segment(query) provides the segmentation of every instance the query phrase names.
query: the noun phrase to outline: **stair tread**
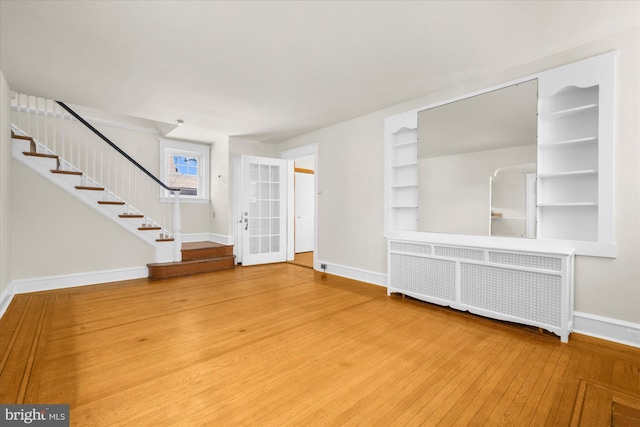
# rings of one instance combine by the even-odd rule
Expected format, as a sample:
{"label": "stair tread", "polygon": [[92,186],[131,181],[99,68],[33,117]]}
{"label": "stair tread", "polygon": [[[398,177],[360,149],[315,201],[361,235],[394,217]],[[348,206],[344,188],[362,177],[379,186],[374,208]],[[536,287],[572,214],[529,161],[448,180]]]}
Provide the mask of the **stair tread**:
{"label": "stair tread", "polygon": [[98,201],[98,204],[111,205],[125,205],[125,202],[121,201]]}
{"label": "stair tread", "polygon": [[161,230],[161,227],[151,226],[141,226],[143,227],[138,227],[138,230],[144,231],[157,230]]}
{"label": "stair tread", "polygon": [[83,186],[75,186],[76,189],[81,190],[99,191],[103,191],[106,189],[103,187]]}
{"label": "stair tread", "polygon": [[29,136],[19,135],[15,135],[17,134],[12,133],[12,135],[11,135],[13,139],[19,139],[24,140],[33,141],[33,138]]}
{"label": "stair tread", "polygon": [[120,214],[119,217],[122,218],[144,218],[144,215],[140,214]]}
{"label": "stair tread", "polygon": [[173,238],[160,238],[155,240],[157,241],[155,242],[170,242],[176,240]]}
{"label": "stair tread", "polygon": [[60,170],[57,169],[52,169],[51,172],[55,174],[59,174],[76,175],[80,176],[83,175],[83,172],[79,171]]}

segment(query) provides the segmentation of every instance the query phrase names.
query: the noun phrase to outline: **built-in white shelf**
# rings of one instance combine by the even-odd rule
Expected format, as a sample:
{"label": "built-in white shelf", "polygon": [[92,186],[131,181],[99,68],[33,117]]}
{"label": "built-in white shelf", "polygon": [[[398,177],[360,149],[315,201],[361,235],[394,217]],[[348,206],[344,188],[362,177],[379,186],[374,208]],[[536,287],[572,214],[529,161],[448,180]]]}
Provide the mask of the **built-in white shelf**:
{"label": "built-in white shelf", "polygon": [[418,188],[418,185],[416,184],[405,184],[401,185],[393,185],[390,187],[394,189],[411,188]]}
{"label": "built-in white shelf", "polygon": [[597,110],[598,106],[597,102],[592,104],[582,105],[557,111],[546,113],[541,113],[538,118],[545,119],[553,119],[562,118],[567,116],[584,112],[591,110]]}
{"label": "built-in white shelf", "polygon": [[596,143],[598,142],[598,138],[594,136],[590,136],[592,137],[578,138],[564,140],[553,142],[540,142],[538,146],[541,148],[549,148],[553,147],[564,146],[574,144],[581,144]]}
{"label": "built-in white shelf", "polygon": [[561,203],[540,203],[539,202],[538,207],[570,207],[591,206],[596,206],[599,204],[595,202],[563,202]]}
{"label": "built-in white shelf", "polygon": [[597,170],[577,170],[573,171],[558,172],[546,173],[539,173],[538,176],[540,178],[546,178],[567,177],[576,176],[595,175],[599,174]]}
{"label": "built-in white shelf", "polygon": [[406,163],[393,165],[390,167],[395,168],[403,168],[413,166],[417,166],[417,162],[412,162],[410,163]]}
{"label": "built-in white shelf", "polygon": [[408,141],[397,143],[393,145],[393,148],[397,148],[405,146],[417,145],[418,141],[416,140],[412,140]]}
{"label": "built-in white shelf", "polygon": [[418,147],[417,128],[413,126],[397,128],[387,135],[385,160],[387,189],[385,197],[388,215],[385,219],[385,229],[416,230],[417,219],[418,189]]}

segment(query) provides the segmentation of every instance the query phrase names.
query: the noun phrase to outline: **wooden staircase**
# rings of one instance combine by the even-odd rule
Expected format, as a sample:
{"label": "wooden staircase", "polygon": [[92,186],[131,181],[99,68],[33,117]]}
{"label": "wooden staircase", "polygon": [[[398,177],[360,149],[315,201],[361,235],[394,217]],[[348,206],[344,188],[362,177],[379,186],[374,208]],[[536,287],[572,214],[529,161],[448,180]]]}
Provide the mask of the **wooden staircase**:
{"label": "wooden staircase", "polygon": [[[41,153],[37,151],[37,145],[33,137],[25,135],[21,135],[15,134],[12,129],[11,134],[11,139],[21,140],[29,142],[29,151],[22,151],[23,155],[29,157],[52,159],[55,163],[56,169],[50,169],[51,174],[56,174],[83,177],[84,172],[76,170],[67,170],[61,169],[61,158],[56,154],[51,154]],[[140,231],[161,231],[155,242],[171,242],[175,239],[163,233],[162,227],[144,222],[136,229]],[[102,186],[74,185],[75,190],[84,191],[104,192],[106,189]],[[106,205],[125,206],[126,202],[119,200],[97,200],[97,204],[102,205]],[[144,219],[146,215],[135,213],[123,213],[118,215],[119,218],[129,218]]]}
{"label": "wooden staircase", "polygon": [[[201,273],[210,272],[235,268],[235,257],[233,253],[233,245],[225,245],[208,241],[203,242],[190,242],[182,244],[181,257],[183,261],[173,262],[148,263],[149,278],[156,279],[184,276]],[[46,169],[50,173],[55,174],[84,176],[83,171],[61,170],[61,160],[58,155],[41,153],[37,152],[37,144],[31,136],[16,135],[12,130],[11,135],[12,139],[27,141],[29,145],[29,151],[22,151],[22,155],[29,157],[47,158],[55,161],[55,169]],[[164,234],[161,226],[145,222],[136,227],[139,232],[160,231],[160,236],[154,240],[160,242],[173,242],[173,238]],[[105,187],[86,185],[73,185],[74,191],[95,192],[105,192]],[[126,212],[116,215],[121,219],[144,219],[146,215]],[[98,205],[126,205],[126,202],[119,200],[97,200]]]}
{"label": "wooden staircase", "polygon": [[208,241],[202,242],[188,242],[182,244],[182,261],[176,262],[154,263],[147,265],[149,269],[149,278],[158,279],[183,276],[229,269],[233,269],[235,265],[235,257],[233,254],[233,245],[225,245]]}

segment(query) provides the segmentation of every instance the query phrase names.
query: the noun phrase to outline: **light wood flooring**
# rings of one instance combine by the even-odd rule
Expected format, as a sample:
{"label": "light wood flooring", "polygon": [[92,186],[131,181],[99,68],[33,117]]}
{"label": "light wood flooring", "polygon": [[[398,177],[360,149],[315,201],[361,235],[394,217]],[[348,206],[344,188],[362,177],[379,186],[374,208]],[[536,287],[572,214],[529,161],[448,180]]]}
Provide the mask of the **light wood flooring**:
{"label": "light wood flooring", "polygon": [[397,296],[387,297],[385,289],[284,263],[267,266],[237,267],[233,270],[154,281],[146,279],[16,296],[0,322],[0,403],[70,403],[71,426],[154,426],[391,425],[530,426],[611,425],[613,409],[633,422],[633,410],[640,409],[640,350],[573,334],[568,345],[536,329],[499,322]]}
{"label": "light wood flooring", "polygon": [[289,262],[289,263],[309,268],[313,268],[314,256],[314,252],[303,252],[294,254],[294,260]]}

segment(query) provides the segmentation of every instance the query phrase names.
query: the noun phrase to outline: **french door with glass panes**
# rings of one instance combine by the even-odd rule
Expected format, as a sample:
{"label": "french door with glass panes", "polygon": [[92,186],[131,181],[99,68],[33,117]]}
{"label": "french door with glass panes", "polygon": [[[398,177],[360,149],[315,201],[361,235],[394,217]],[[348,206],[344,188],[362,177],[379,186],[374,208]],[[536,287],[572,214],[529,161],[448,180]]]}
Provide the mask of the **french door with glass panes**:
{"label": "french door with glass panes", "polygon": [[252,265],[286,261],[287,251],[286,240],[286,168],[287,162],[281,159],[250,156],[242,156],[242,218],[243,224],[242,243],[242,265]]}

